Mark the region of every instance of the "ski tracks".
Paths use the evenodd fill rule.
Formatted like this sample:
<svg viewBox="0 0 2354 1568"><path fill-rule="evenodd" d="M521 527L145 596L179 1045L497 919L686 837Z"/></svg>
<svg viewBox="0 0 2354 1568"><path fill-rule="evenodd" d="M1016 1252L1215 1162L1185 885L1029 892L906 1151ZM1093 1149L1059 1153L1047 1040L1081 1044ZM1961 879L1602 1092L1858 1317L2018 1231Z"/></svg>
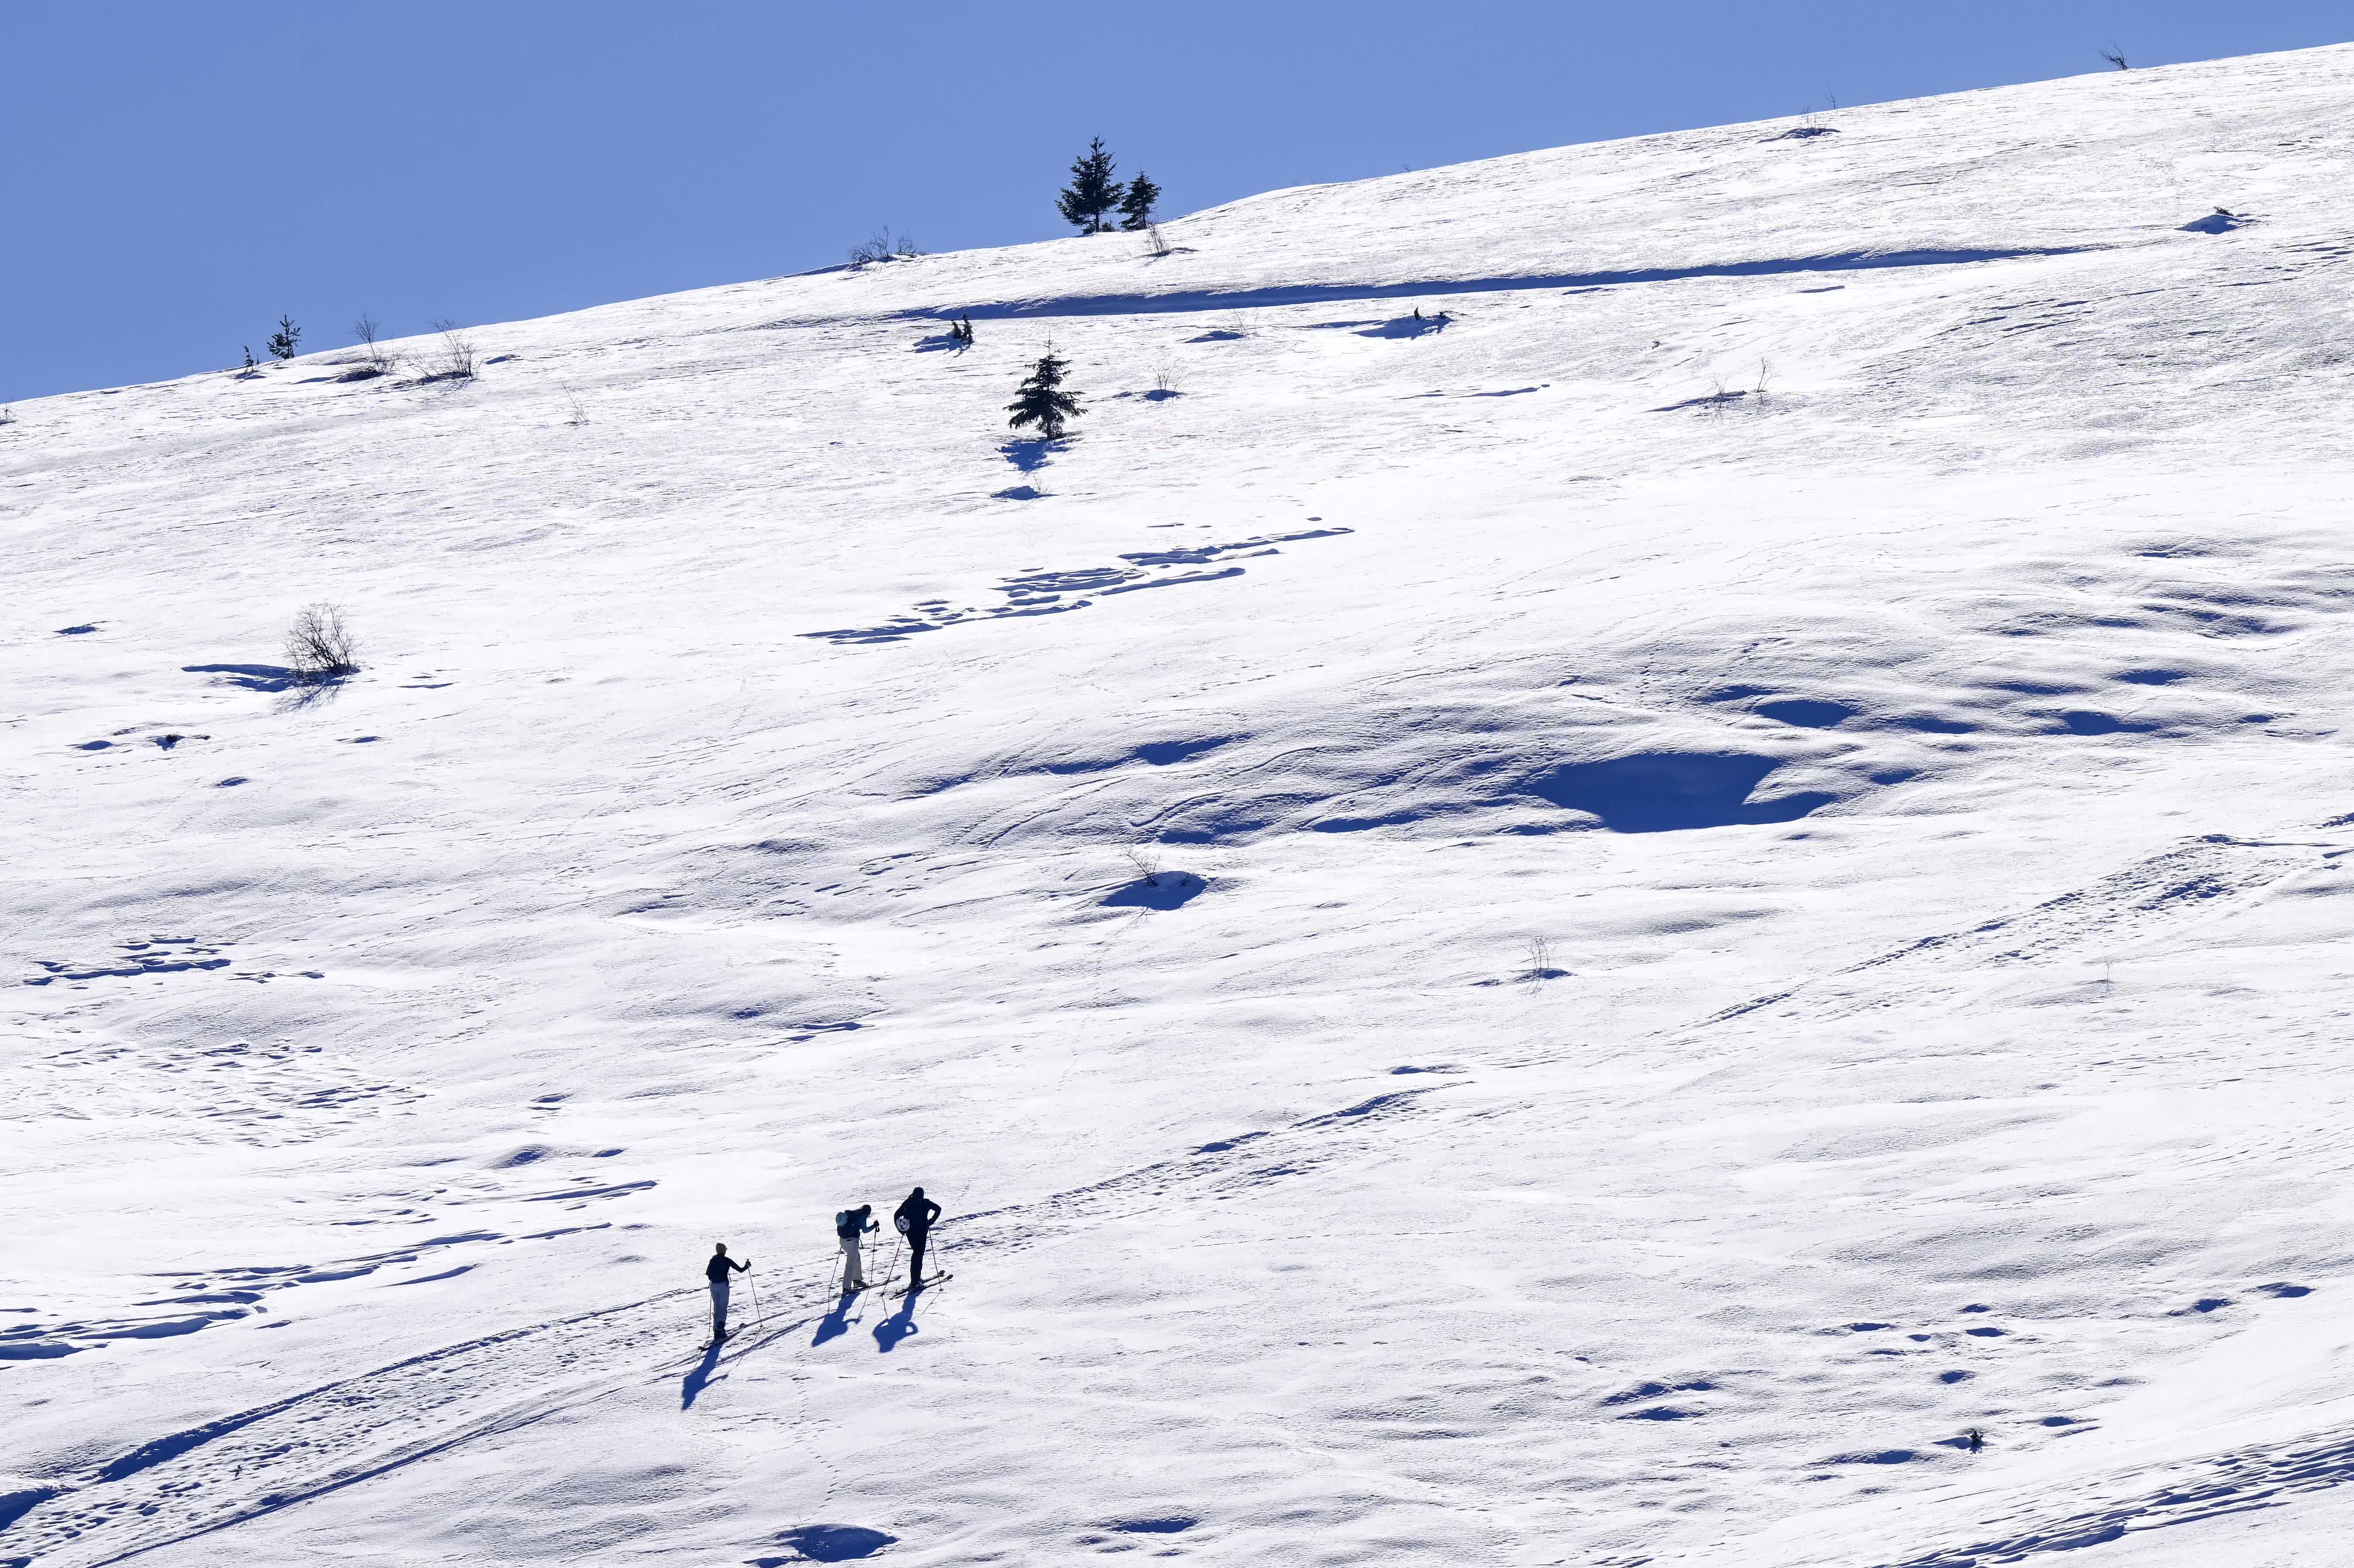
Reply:
<svg viewBox="0 0 2354 1568"><path fill-rule="evenodd" d="M675 1344L682 1331L681 1297L695 1293L674 1291L630 1304L509 1330L437 1350L150 1441L83 1474L57 1479L58 1492L0 1536L0 1563L37 1561L61 1568L96 1568L251 1520L417 1462L476 1438L511 1431L631 1380L613 1373L617 1363L642 1374L654 1352Z"/></svg>
<svg viewBox="0 0 2354 1568"><path fill-rule="evenodd" d="M700 1288L681 1290L464 1341L156 1438L107 1462L44 1482L56 1492L0 1530L0 1568L37 1562L45 1568L101 1568L262 1518L484 1438L514 1430L646 1379L666 1377L682 1363L674 1351L701 1310ZM956 1248L1021 1250L1046 1236L1147 1209L1188 1186L1242 1192L1310 1172L1386 1136L1390 1124L1415 1113L1442 1085L1388 1093L1271 1131L1244 1133L1097 1182L959 1219L945 1228ZM812 1319L795 1315L804 1303L789 1298L723 1360L764 1348ZM811 1417L806 1384L799 1388L804 1423Z"/></svg>
<svg viewBox="0 0 2354 1568"><path fill-rule="evenodd" d="M1452 1086L1439 1085L1378 1095L1353 1106L1298 1121L1283 1128L1246 1133L1202 1145L1186 1154L1031 1202L964 1216L957 1222L956 1245L960 1249L1002 1248L1009 1252L1022 1251L1043 1237L1066 1233L1084 1222L1097 1222L1147 1211L1182 1187L1199 1186L1233 1193L1307 1174L1362 1148L1373 1129L1420 1110L1423 1097Z"/></svg>
<svg viewBox="0 0 2354 1568"><path fill-rule="evenodd" d="M2281 1444L2238 1448L2206 1459L2187 1473L2177 1467L2152 1490L2081 1512L2029 1522L1998 1521L1987 1537L1967 1545L1940 1549L1882 1564L1880 1568L1981 1568L2102 1543L2132 1533L2285 1504L2297 1496L2325 1490L2354 1479L2354 1429L2339 1428Z"/></svg>
<svg viewBox="0 0 2354 1568"><path fill-rule="evenodd" d="M2206 834L2035 906L1959 930L1927 937L1645 1037L1646 1043L1686 1037L1749 1017L1780 1025L1810 1024L1865 1012L1950 998L1966 981L2000 969L2115 952L2210 916L2300 871L2314 869L2342 847L2317 842L2269 841ZM1577 1053L1556 1049L1504 1064L1516 1068L1559 1061Z"/></svg>

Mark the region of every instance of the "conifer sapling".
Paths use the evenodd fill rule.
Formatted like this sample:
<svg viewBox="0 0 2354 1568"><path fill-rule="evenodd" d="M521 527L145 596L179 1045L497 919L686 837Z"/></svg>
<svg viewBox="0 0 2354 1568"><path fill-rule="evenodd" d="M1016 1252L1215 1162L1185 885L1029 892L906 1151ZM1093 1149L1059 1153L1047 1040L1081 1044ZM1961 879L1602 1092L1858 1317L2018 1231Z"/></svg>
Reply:
<svg viewBox="0 0 2354 1568"><path fill-rule="evenodd" d="M1067 364L1050 348L1018 388L1016 400L1006 406L1012 415L1008 425L1013 429L1034 424L1044 440L1051 441L1062 440L1066 421L1081 411L1075 398L1059 389Z"/></svg>
<svg viewBox="0 0 2354 1568"><path fill-rule="evenodd" d="M1089 151L1071 165L1072 184L1059 194L1056 204L1063 217L1086 234L1110 232L1112 226L1106 216L1121 204L1125 187L1112 177L1115 161L1099 136L1091 140Z"/></svg>
<svg viewBox="0 0 2354 1568"><path fill-rule="evenodd" d="M292 323L290 316L282 314L278 331L266 341L265 346L272 355L281 361L287 361L295 356L302 330Z"/></svg>
<svg viewBox="0 0 2354 1568"><path fill-rule="evenodd" d="M1160 188L1141 171L1128 184L1118 208L1123 216L1120 227L1125 231L1140 232L1150 228L1153 221L1152 213L1161 194Z"/></svg>

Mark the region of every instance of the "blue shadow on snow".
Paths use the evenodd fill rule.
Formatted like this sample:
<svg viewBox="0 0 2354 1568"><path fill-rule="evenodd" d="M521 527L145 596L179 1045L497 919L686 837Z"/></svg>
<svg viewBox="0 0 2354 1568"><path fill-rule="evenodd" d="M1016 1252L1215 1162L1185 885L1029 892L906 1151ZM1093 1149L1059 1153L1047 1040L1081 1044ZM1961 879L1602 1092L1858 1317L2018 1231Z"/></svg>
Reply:
<svg viewBox="0 0 2354 1568"><path fill-rule="evenodd" d="M1836 702L1807 699L1784 699L1757 705L1754 711L1769 719L1796 726L1814 728L1833 728L1856 714L1855 708Z"/></svg>
<svg viewBox="0 0 2354 1568"><path fill-rule="evenodd" d="M832 1563L865 1558L896 1542L899 1539L886 1532L864 1527L825 1524L798 1526L779 1533L777 1542L792 1550L796 1555L789 1557L768 1556L750 1560L755 1568L786 1568L789 1564L805 1562Z"/></svg>
<svg viewBox="0 0 2354 1568"><path fill-rule="evenodd" d="M1133 881L1115 890L1100 902L1104 907L1133 907L1164 911L1178 908L1201 894L1207 885L1203 879L1187 872L1162 872Z"/></svg>
<svg viewBox="0 0 2354 1568"><path fill-rule="evenodd" d="M886 1353L894 1350L907 1338L920 1332L920 1326L915 1321L914 1311L922 1288L912 1288L903 1297L900 1308L890 1317L876 1324L873 1331L879 1351Z"/></svg>
<svg viewBox="0 0 2354 1568"><path fill-rule="evenodd" d="M822 1319L811 1341L812 1348L847 1332L850 1313L858 1302L860 1293L844 1292L832 1309Z"/></svg>
<svg viewBox="0 0 2354 1568"><path fill-rule="evenodd" d="M1645 753L1604 761L1563 767L1531 782L1530 792L1554 804L1595 815L1610 832L1653 832L1793 821L1836 800L1835 796L1813 790L1753 803L1750 792L1780 765L1776 759L1743 754Z"/></svg>
<svg viewBox="0 0 2354 1568"><path fill-rule="evenodd" d="M709 1381L718 1363L724 1341L715 1341L709 1345L699 1363L688 1372L682 1383L682 1410L691 1408Z"/></svg>

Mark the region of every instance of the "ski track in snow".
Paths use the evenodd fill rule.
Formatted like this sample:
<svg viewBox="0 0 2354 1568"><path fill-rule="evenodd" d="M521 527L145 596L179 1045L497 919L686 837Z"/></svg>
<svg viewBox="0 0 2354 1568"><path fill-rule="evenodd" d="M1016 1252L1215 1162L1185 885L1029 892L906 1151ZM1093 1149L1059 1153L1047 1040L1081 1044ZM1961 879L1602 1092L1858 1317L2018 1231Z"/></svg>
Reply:
<svg viewBox="0 0 2354 1568"><path fill-rule="evenodd" d="M154 1439L80 1475L61 1478L8 1541L40 1561L69 1568L96 1568L246 1523L483 1439L512 1432L610 1393L620 1383L672 1375L697 1359L675 1350L707 1318L704 1293L690 1289L463 1341ZM1410 1114L1429 1088L1386 1094L1305 1121L1283 1132L1241 1135L1167 1161L1010 1208L965 1215L942 1228L938 1255L1019 1252L1075 1226L1150 1208L1196 1189L1215 1199L1244 1194L1359 1151L1391 1120ZM768 1319L732 1336L721 1364L757 1353L790 1355L784 1338L819 1319L812 1304L827 1294L806 1284L771 1305Z"/></svg>
<svg viewBox="0 0 2354 1568"><path fill-rule="evenodd" d="M2203 1522L2233 1514L2286 1506L2300 1495L2325 1491L2354 1480L2354 1433L2339 1427L2304 1436L2288 1442L2232 1451L2187 1463L2179 1462L2113 1478L2115 1490L2137 1481L2148 1489L2102 1506L2053 1518L2046 1503L2040 1517L1991 1519L1986 1522L1988 1538L1879 1564L1876 1568L1987 1568L2105 1544L2133 1533Z"/></svg>
<svg viewBox="0 0 2354 1568"><path fill-rule="evenodd" d="M2266 843L2211 833L2020 912L1957 931L1920 938L1792 988L1753 998L1669 1032L1679 1038L1769 1011L1776 1025L1811 1023L1870 1010L1931 1009L1949 1002L1958 987L2010 966L2125 953L2187 921L2214 918L2228 912L2233 901L2353 850L2322 842ZM1558 1060L1557 1054L1527 1060Z"/></svg>

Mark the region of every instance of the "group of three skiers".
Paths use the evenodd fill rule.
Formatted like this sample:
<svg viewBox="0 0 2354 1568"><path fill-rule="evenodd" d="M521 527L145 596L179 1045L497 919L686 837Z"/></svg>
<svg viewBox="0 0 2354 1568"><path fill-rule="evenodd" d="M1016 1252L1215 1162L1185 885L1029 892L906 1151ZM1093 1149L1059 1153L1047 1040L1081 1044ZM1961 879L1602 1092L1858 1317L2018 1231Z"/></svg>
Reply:
<svg viewBox="0 0 2354 1568"><path fill-rule="evenodd" d="M941 1213L940 1205L926 1198L923 1188L917 1185L895 1213L895 1225L907 1239L910 1255L909 1291L927 1284L922 1271L929 1228ZM845 1295L869 1288L863 1268L863 1236L880 1228L872 1218L872 1205L862 1205L836 1213L836 1233L844 1255L843 1290ZM748 1271L750 1263L729 1258L726 1243L718 1243L705 1269L712 1302L714 1344L726 1338L732 1273Z"/></svg>

